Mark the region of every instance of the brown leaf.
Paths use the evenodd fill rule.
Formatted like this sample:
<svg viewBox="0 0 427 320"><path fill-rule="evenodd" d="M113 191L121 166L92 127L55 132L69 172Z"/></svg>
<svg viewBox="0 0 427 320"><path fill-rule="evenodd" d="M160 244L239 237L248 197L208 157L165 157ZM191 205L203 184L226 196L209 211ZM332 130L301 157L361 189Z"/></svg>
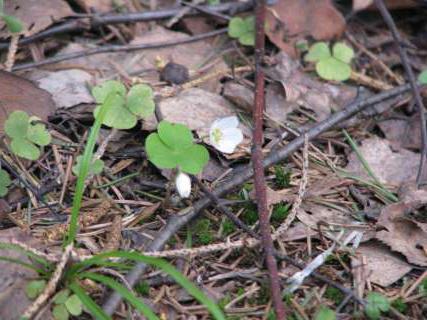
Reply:
<svg viewBox="0 0 427 320"><path fill-rule="evenodd" d="M94 10L99 13L100 12L102 13L111 11L113 9L113 1L111 0L76 0L77 4L81 7L87 12L93 12L90 10ZM118 1L114 2L115 4L118 3L116 2Z"/></svg>
<svg viewBox="0 0 427 320"><path fill-rule="evenodd" d="M268 8L266 17L267 25L266 32L270 40L278 47L293 57L297 56L295 45L297 41L310 36L317 40L328 40L339 37L344 32L345 26L345 21L340 12L336 10L330 0L280 0L274 5Z"/></svg>
<svg viewBox="0 0 427 320"><path fill-rule="evenodd" d="M388 184L396 186L400 186L402 183L415 180L420 156L410 151L403 149L399 150L399 152L395 152L391 149L391 145L389 141L377 137L373 137L363 141L359 149L361 153L376 177L378 178L381 183ZM354 151L349 157L349 162L346 168L346 170L362 178L369 179L369 177Z"/></svg>
<svg viewBox="0 0 427 320"><path fill-rule="evenodd" d="M401 279L406 274L411 271L412 267L398 255L391 253L387 246L377 242L369 241L360 245L356 251L356 255L362 255L366 257L367 279L374 283L384 287L386 287ZM352 267L357 267L356 261L352 258Z"/></svg>
<svg viewBox="0 0 427 320"><path fill-rule="evenodd" d="M389 205L384 208L383 209L378 220L378 225L383 227L387 230L377 232L376 237L378 239L389 246L393 250L401 253L407 258L409 262L422 266L427 266L427 236L426 232L427 228L427 224L412 220L409 214L422 205L422 203L414 195L415 201L401 202ZM407 199L411 199L409 195Z"/></svg>
<svg viewBox="0 0 427 320"><path fill-rule="evenodd" d="M54 113L56 108L54 102L49 93L35 86L31 81L10 73L4 71L0 71L0 134L3 133L3 125L9 114L14 111L21 110L26 112L31 115L36 116L42 120L47 121L48 116Z"/></svg>
<svg viewBox="0 0 427 320"><path fill-rule="evenodd" d="M382 130L386 137L392 144L394 148L403 148L415 150L419 150L421 146L421 142L420 125L419 116L420 115L416 114L407 120L389 120L383 121L378 124L381 130Z"/></svg>
<svg viewBox="0 0 427 320"><path fill-rule="evenodd" d="M33 271L13 263L4 261L0 261L0 319L19 319L25 309L29 306L31 302L27 297L25 293L25 288L29 280L37 277L37 273ZM18 228L11 228L0 231L0 242L10 243L13 240L21 242L31 247L37 248L41 248L41 243ZM0 250L0 255L4 257L22 260L27 263L31 263L24 254L15 250L4 250Z"/></svg>
<svg viewBox="0 0 427 320"><path fill-rule="evenodd" d="M390 9L396 9L411 8L417 6L417 2L412 0L385 0L385 5ZM358 11L366 9L376 9L375 5L374 4L374 0L353 0L353 11Z"/></svg>
<svg viewBox="0 0 427 320"><path fill-rule="evenodd" d="M37 33L45 29L54 23L66 17L72 16L74 13L70 7L65 1L59 0L4 0L4 11L6 14L14 16L20 20L23 24L25 36L29 36ZM0 22L0 38L4 38L9 36L8 30L2 30L6 27L2 19Z"/></svg>
<svg viewBox="0 0 427 320"><path fill-rule="evenodd" d="M252 112L253 105L254 99L254 91L245 86L233 81L229 81L224 84L223 91L223 96L227 99L231 101L235 106L240 108L245 111Z"/></svg>

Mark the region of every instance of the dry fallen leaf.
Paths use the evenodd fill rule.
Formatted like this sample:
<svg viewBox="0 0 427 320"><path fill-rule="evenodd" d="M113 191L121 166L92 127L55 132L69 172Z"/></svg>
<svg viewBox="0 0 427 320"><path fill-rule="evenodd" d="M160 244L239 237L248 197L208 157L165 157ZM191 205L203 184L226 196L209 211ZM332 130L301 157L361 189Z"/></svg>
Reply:
<svg viewBox="0 0 427 320"><path fill-rule="evenodd" d="M390 142L384 139L374 137L362 141L362 145L358 147L362 155L375 175L381 183L397 186L400 186L402 183L415 180L420 157L420 155L404 149L402 149L397 152L392 150ZM359 160L356 154L352 152L349 157L349 162L346 168L346 170L362 178L369 179L366 171Z"/></svg>
<svg viewBox="0 0 427 320"><path fill-rule="evenodd" d="M378 124L381 130L382 130L386 137L392 144L394 148L404 148L414 150L420 150L421 145L420 123L418 114L415 114L407 120L403 120L397 119L383 121Z"/></svg>
<svg viewBox="0 0 427 320"><path fill-rule="evenodd" d="M370 242L363 243L359 246L356 252L356 256L362 255L366 258L367 278L370 281L381 286L386 287L401 279L404 275L411 271L412 267L398 255L391 253L387 246L374 241L368 241ZM358 267L359 260L352 259L352 264L353 268Z"/></svg>
<svg viewBox="0 0 427 320"><path fill-rule="evenodd" d="M297 41L310 36L317 40L328 40L340 37L345 28L345 21L340 12L336 10L330 0L281 0L269 8L266 17L267 24L266 31L268 37L275 45L285 52L293 57L297 56L295 45Z"/></svg>
<svg viewBox="0 0 427 320"><path fill-rule="evenodd" d="M13 263L4 261L0 261L0 319L19 319L23 312L31 303L25 293L25 288L29 280L36 278L38 276L36 272ZM35 248L40 248L41 243L24 232L20 229L16 227L3 230L0 230L0 242L10 243L13 240L18 241ZM0 255L4 257L22 260L27 263L31 263L24 254L13 250L0 250ZM13 308L10 307L12 304Z"/></svg>
<svg viewBox="0 0 427 320"><path fill-rule="evenodd" d="M88 13L92 10L99 13L103 13L107 12L112 11L113 8L113 4L118 5L116 6L123 5L123 1L117 1L117 0L113 2L112 0L76 0L77 4Z"/></svg>
<svg viewBox="0 0 427 320"><path fill-rule="evenodd" d="M386 229L377 232L375 237L390 247L394 251L398 252L404 255L411 263L422 266L427 266L427 224L416 220L411 214L418 208L427 202L426 192L415 194L406 196L407 202L394 203L383 208L379 217L377 225Z"/></svg>
<svg viewBox="0 0 427 320"><path fill-rule="evenodd" d="M26 112L31 115L39 117L42 121L47 121L48 116L54 113L56 109L55 104L49 93L35 86L33 82L8 72L0 71L0 134L3 133L3 125L9 114L16 110L21 110Z"/></svg>
<svg viewBox="0 0 427 320"><path fill-rule="evenodd" d="M384 0L385 4L388 8L389 9L396 9L411 8L417 6L417 5L416 1L410 0ZM353 11L358 11L366 9L376 9L374 4L374 0L353 0Z"/></svg>
<svg viewBox="0 0 427 320"><path fill-rule="evenodd" d="M14 16L20 20L23 24L25 36L29 36L37 33L45 29L54 23L66 17L72 16L74 13L66 1L58 0L4 0L4 11L6 14ZM4 38L9 36L9 34L5 27L3 20L0 20L0 38Z"/></svg>
<svg viewBox="0 0 427 320"><path fill-rule="evenodd" d="M67 70L62 70L53 72L37 70L30 75L30 79L37 83L39 87L49 92L50 93L58 108L69 108L84 103L94 103L94 99L89 91L89 84L93 83L93 79L92 75L82 70L74 69Z"/></svg>

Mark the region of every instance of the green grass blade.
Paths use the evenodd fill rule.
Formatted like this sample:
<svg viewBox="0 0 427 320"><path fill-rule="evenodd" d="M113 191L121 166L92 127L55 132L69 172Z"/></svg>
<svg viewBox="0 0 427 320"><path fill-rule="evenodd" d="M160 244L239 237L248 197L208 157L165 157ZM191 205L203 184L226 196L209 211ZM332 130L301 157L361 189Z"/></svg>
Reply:
<svg viewBox="0 0 427 320"><path fill-rule="evenodd" d="M34 260L42 265L48 270L52 269L52 264L49 262L44 258L28 250L27 250L20 246L16 244L10 243L0 242L0 249L7 250L11 250L25 254L28 257L34 259Z"/></svg>
<svg viewBox="0 0 427 320"><path fill-rule="evenodd" d="M139 299L128 289L110 277L95 273L89 272L84 272L79 274L79 278L86 278L103 284L118 292L121 296L132 304L134 308L141 312L147 319L152 320L160 320L153 311L152 311L150 307L145 304Z"/></svg>
<svg viewBox="0 0 427 320"><path fill-rule="evenodd" d="M216 320L224 320L226 319L220 308L199 289L175 268L163 259L145 256L136 252L113 251L111 252L102 253L81 262L75 264L70 271L76 274L81 269L96 264L105 259L115 257L122 258L145 263L158 268L162 270L169 275L190 294L207 308Z"/></svg>
<svg viewBox="0 0 427 320"><path fill-rule="evenodd" d="M111 320L111 317L110 317L104 312L100 306L95 303L89 295L87 295L83 288L75 282L71 282L73 283L69 284L69 288L77 295L84 306L85 306L95 319L100 320Z"/></svg>
<svg viewBox="0 0 427 320"><path fill-rule="evenodd" d="M0 256L0 261L4 261L16 264L24 267L34 271L41 275L47 275L47 273L45 270L38 268L31 264L25 262L21 260L13 258Z"/></svg>
<svg viewBox="0 0 427 320"><path fill-rule="evenodd" d="M88 174L93 154L94 149L99 132L104 119L108 111L112 106L115 94L110 94L101 108L91 129L90 133L82 159L78 176L71 214L70 224L67 236L64 242L64 247L74 242L77 233L78 225L78 221L85 184L85 180Z"/></svg>

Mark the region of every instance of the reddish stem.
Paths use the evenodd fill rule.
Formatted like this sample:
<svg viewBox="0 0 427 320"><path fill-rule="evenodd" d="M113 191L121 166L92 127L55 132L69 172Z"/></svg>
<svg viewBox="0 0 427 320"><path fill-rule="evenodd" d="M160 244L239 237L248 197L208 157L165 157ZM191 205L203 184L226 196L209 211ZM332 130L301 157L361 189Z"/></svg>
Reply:
<svg viewBox="0 0 427 320"><path fill-rule="evenodd" d="M265 176L264 174L262 149L263 139L263 115L265 103L264 92L264 72L262 68L262 63L264 54L265 38L265 0L257 0L255 12L256 12L256 27L255 50L255 101L253 113L254 128L253 137L252 164L253 162L255 188L259 218L262 244L266 258L266 262L269 274L272 299L277 319L281 320L286 318L285 311L281 296L280 281L276 261L274 257L274 250L269 219L266 194Z"/></svg>

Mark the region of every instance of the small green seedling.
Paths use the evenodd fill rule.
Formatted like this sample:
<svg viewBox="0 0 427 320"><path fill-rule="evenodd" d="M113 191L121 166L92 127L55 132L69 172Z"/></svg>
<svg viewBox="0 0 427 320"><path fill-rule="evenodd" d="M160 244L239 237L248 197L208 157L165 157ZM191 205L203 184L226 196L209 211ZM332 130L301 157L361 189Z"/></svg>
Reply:
<svg viewBox="0 0 427 320"><path fill-rule="evenodd" d="M184 173L195 174L200 173L209 160L209 154L207 150L204 146L193 143L193 136L189 128L182 124L173 124L167 121L160 121L157 133L151 133L147 138L145 144L145 148L150 161L159 168L166 169L172 169L177 168Z"/></svg>
<svg viewBox="0 0 427 320"><path fill-rule="evenodd" d="M0 19L2 19L6 25L7 29L12 33L18 33L22 31L23 27L21 21L15 17L4 13L4 5L3 0L0 0Z"/></svg>
<svg viewBox="0 0 427 320"><path fill-rule="evenodd" d="M243 19L240 17L235 17L230 20L228 28L228 32L229 36L233 38L238 39L239 43L246 46L255 46L255 20L254 16L250 16Z"/></svg>
<svg viewBox="0 0 427 320"><path fill-rule="evenodd" d="M329 308L322 306L316 314L314 319L317 320L336 320L336 315L334 311Z"/></svg>
<svg viewBox="0 0 427 320"><path fill-rule="evenodd" d="M142 84L133 85L127 93L126 87L119 81L110 80L92 89L92 94L98 104L94 111L95 119L98 116L101 106L106 103L112 103L113 105L107 113L104 119L103 124L110 127L118 129L129 129L135 126L139 118L146 118L150 116L154 113L155 106L153 98L153 91L149 86Z"/></svg>
<svg viewBox="0 0 427 320"><path fill-rule="evenodd" d="M89 168L89 174L92 175L96 175L101 173L104 167L104 162L100 159L94 159L96 160L92 160L92 162ZM83 156L82 157L81 155L76 158L76 164L73 166L72 171L75 176L78 176L80 169L81 164Z"/></svg>
<svg viewBox="0 0 427 320"><path fill-rule="evenodd" d="M390 303L388 299L386 297L379 293L375 292L370 292L367 296L367 304L365 308L365 312L369 319L373 320L380 319L381 313L383 312L387 312L390 308Z"/></svg>
<svg viewBox="0 0 427 320"><path fill-rule="evenodd" d="M427 83L427 70L424 70L419 74L418 79L418 80L421 84L426 85Z"/></svg>
<svg viewBox="0 0 427 320"><path fill-rule="evenodd" d="M344 81L350 78L352 70L350 64L354 56L354 52L352 48L341 42L335 44L332 49L332 53L327 43L323 42L318 42L311 46L307 54L304 59L309 62L316 62L316 71L319 76L325 80L340 81Z"/></svg>
<svg viewBox="0 0 427 320"><path fill-rule="evenodd" d="M81 301L78 296L74 294L70 296L70 289L65 289L58 292L55 296L53 300L54 304L52 311L53 316L55 320L69 320L70 315L77 316L81 315L83 311L83 305Z"/></svg>
<svg viewBox="0 0 427 320"><path fill-rule="evenodd" d="M11 184L11 180L9 175L5 170L1 169L0 170L0 197L4 197L7 194L9 185Z"/></svg>
<svg viewBox="0 0 427 320"><path fill-rule="evenodd" d="M14 111L9 116L4 125L5 133L11 140L10 146L13 153L23 158L30 160L37 160L41 155L40 149L36 146L47 146L51 141L51 137L44 124L38 123L33 123L38 119L34 117L30 117L25 111Z"/></svg>
<svg viewBox="0 0 427 320"><path fill-rule="evenodd" d="M33 280L28 283L25 289L26 294L28 298L33 299L34 299L40 295L43 291L46 285L46 281L44 280Z"/></svg>

